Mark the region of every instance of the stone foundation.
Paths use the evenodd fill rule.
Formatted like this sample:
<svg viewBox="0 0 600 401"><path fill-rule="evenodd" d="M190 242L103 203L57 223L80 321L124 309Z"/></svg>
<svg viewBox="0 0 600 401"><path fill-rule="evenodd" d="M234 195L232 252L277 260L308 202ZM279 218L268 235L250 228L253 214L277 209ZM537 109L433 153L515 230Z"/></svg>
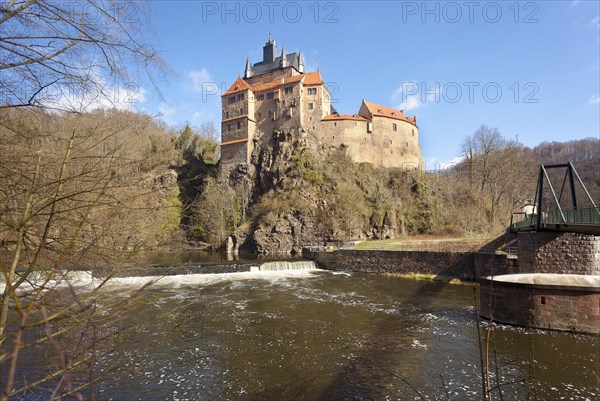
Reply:
<svg viewBox="0 0 600 401"><path fill-rule="evenodd" d="M521 273L550 273L596 275L600 274L600 236L584 234L545 232L526 232L518 234L519 252L519 269Z"/></svg>
<svg viewBox="0 0 600 401"><path fill-rule="evenodd" d="M579 278L574 275L562 275L561 284L555 284L551 285L508 282L501 276L494 279L480 279L480 293L481 315L496 322L527 327L587 333L600 333L600 289L596 283L587 286L569 285L570 278ZM545 275L530 274L510 276L543 276Z"/></svg>

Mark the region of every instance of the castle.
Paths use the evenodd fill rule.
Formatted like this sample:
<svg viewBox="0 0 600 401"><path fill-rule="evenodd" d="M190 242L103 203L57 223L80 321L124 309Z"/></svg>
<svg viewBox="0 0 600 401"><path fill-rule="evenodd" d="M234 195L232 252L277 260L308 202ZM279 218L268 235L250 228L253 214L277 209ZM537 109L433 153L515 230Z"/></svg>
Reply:
<svg viewBox="0 0 600 401"><path fill-rule="evenodd" d="M320 146L345 147L347 155L354 161L370 163L378 167L393 167L408 170L422 169L422 158L418 138L418 128L415 117L406 117L401 110L397 110L363 100L357 115L339 114L331 107L331 95L319 71L304 72L304 61L301 52L286 53L284 46L278 53L275 42L270 38L263 47L263 60L252 65L247 58L243 79L239 76L222 97L222 117L221 168L228 170L240 164L250 164L252 153L257 144L265 145L280 133L286 133L288 137L312 135Z"/></svg>

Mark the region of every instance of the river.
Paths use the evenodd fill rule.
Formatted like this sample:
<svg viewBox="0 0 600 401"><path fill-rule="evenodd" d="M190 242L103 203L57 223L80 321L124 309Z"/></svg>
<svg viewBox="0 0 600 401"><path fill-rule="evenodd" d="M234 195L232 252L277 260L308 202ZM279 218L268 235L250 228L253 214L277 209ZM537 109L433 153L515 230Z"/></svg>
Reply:
<svg viewBox="0 0 600 401"><path fill-rule="evenodd" d="M335 273L319 270L296 270L177 276L165 277L138 294L134 291L146 278L120 279L106 286L96 305L96 314L112 318L112 333L103 343L95 374L100 380L95 389L98 399L107 400L388 400L481 400L482 384L473 286L414 280L390 276L359 273ZM503 400L596 400L600 398L598 375L600 348L597 336L533 330L493 324L493 330ZM489 358L490 370L496 372L492 353ZM481 329L485 336L489 323L483 321ZM493 373L490 379L493 387L497 382ZM500 399L497 391L493 399Z"/></svg>

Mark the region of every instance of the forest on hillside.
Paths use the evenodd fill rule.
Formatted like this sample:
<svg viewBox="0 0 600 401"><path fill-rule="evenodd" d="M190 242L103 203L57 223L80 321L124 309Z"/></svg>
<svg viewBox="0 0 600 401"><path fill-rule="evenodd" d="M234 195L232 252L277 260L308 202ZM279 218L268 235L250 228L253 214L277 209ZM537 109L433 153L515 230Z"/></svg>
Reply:
<svg viewBox="0 0 600 401"><path fill-rule="evenodd" d="M5 108L0 111L0 178L4 184L0 192L0 249L6 254L17 245L17 232L23 235L22 258L32 258L39 243L43 241L44 258L51 260L60 256L67 245L77 252L69 252L71 262L93 259L106 262L125 252L131 255L164 246L199 246L221 247L229 236L234 236L242 249L265 251L298 251L300 246L335 241L377 239L424 234L454 236L488 236L503 231L512 214L534 198L539 165L573 162L594 199L600 198L600 178L597 166L600 155L600 140L589 138L564 142L542 143L532 149L505 138L498 130L483 126L463 139L459 150L464 159L449 169L432 172L408 172L392 169L377 169L370 165L353 163L341 148L318 151L297 141L278 143L259 151L256 175L250 179L245 174L229 179L218 174L217 129L211 124L203 124L199 129L170 127L145 114L114 109L77 113L65 113L41 109ZM278 153L277 164L266 165L274 153ZM23 204L31 207L23 224Z"/></svg>

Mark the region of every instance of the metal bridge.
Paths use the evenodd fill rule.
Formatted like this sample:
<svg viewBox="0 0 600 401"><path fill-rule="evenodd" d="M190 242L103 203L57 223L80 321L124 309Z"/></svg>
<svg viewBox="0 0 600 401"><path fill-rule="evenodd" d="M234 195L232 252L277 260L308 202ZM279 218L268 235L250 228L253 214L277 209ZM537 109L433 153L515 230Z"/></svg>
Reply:
<svg viewBox="0 0 600 401"><path fill-rule="evenodd" d="M559 231L600 235L600 207L596 205L571 162L564 164L540 166L536 195L534 202L529 212L513 212L510 227L510 232L537 231ZM548 170L565 168L565 173L560 191L557 195L548 174ZM579 184L579 191L585 194L586 205L581 207L578 201L576 183ZM544 195L545 185L549 186L547 191L552 195L547 203ZM563 199L566 186L569 194Z"/></svg>

